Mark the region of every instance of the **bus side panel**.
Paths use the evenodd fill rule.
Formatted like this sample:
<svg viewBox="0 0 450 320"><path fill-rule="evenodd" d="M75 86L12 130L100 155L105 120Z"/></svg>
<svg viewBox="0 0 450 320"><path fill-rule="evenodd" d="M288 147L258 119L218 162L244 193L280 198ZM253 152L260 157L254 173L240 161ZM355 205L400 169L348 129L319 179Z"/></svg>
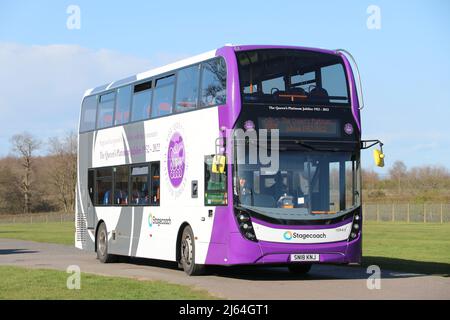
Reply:
<svg viewBox="0 0 450 320"><path fill-rule="evenodd" d="M158 120L158 142L160 146L160 154L155 158L151 154L147 155L147 161L160 160L160 194L161 200L159 207L145 207L139 234L135 232L133 241L138 243L136 255L140 257L144 257L175 261L176 255L177 238L182 226L188 223L192 228L194 233L196 249L196 263L204 263L212 231L213 217L208 214L210 210L215 211L215 207L204 206L204 157L215 153L215 139L219 136L217 108L213 107L159 119ZM171 145L171 139L176 133L180 134L183 141L185 169L182 180L178 186L174 186L170 178L170 163L169 156ZM198 193L196 197L192 196L192 181L197 181ZM146 134L151 135L151 129L155 127L151 121L146 123Z"/></svg>
<svg viewBox="0 0 450 320"><path fill-rule="evenodd" d="M219 135L217 106L152 120L130 124L122 127L114 127L98 131L96 135L91 135L94 147L84 151L92 150L90 157L93 163L84 165L82 170L87 172L87 168L92 168L153 162L160 164L160 206L96 206L94 213L94 223L96 227L99 221L104 221L107 226L109 250L111 254L116 254L175 261L176 257L177 236L182 225L189 224L194 232L196 248L196 260L199 264L205 262L209 242L211 237L213 218L209 211L215 212L215 207L207 207L204 203L204 157L215 153L215 140ZM184 161L184 171L179 183L174 183L170 176L170 166L173 151L179 152L177 159ZM173 146L173 138L182 137L182 152ZM192 195L192 181L197 181L198 189L197 197ZM81 189L88 189L85 184Z"/></svg>

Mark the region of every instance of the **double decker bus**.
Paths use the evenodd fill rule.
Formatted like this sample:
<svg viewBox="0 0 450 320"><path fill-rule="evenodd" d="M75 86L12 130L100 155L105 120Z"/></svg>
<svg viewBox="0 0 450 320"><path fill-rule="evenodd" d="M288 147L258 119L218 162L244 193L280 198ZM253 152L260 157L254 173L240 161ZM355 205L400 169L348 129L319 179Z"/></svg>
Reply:
<svg viewBox="0 0 450 320"><path fill-rule="evenodd" d="M328 50L289 46L227 46L86 91L81 106L78 142L78 180L76 194L76 223L75 242L77 248L96 252L100 262L112 262L120 255L174 261L190 275L201 274L207 265L286 265L292 273L307 273L315 263L347 264L360 262L362 251L362 224L360 151L369 145L361 140L360 110L363 106L356 64L350 54L342 50ZM383 152L376 150L377 164L383 164Z"/></svg>

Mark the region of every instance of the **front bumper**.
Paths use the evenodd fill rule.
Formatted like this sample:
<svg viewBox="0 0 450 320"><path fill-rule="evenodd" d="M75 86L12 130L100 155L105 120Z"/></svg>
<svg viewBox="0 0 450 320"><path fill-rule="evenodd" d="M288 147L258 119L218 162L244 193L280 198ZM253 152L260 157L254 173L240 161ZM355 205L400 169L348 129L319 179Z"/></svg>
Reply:
<svg viewBox="0 0 450 320"><path fill-rule="evenodd" d="M210 252L217 253L210 255L206 262L207 264L228 265L263 264L285 264L290 262L290 255L297 253L311 253L320 254L320 263L344 264L361 262L362 249L361 240L361 233L353 241L343 241L330 243L310 244L297 244L277 243L261 241L255 242L244 239L240 233L231 233L229 239L228 245L222 244L210 244Z"/></svg>

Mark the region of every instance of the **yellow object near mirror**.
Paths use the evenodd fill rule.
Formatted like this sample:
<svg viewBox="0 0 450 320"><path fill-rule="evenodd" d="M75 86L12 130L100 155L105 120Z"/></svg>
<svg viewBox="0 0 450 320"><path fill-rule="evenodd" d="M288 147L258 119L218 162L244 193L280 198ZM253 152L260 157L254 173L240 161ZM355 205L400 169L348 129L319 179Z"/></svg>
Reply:
<svg viewBox="0 0 450 320"><path fill-rule="evenodd" d="M376 166L380 167L384 167L384 158L385 156L383 152L377 149L374 149L373 151L373 155Z"/></svg>
<svg viewBox="0 0 450 320"><path fill-rule="evenodd" d="M215 173L220 173L220 174L224 173L225 169L226 157L222 155L216 155L213 157L212 168L212 172Z"/></svg>

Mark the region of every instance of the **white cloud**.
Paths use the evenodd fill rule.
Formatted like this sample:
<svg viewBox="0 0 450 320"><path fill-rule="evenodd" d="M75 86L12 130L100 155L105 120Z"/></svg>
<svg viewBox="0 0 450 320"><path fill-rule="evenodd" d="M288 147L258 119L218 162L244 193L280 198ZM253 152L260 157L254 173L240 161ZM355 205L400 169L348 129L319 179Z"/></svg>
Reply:
<svg viewBox="0 0 450 320"><path fill-rule="evenodd" d="M77 124L81 99L85 90L94 87L138 73L175 60L181 56L167 55L158 52L152 59L145 59L105 49L93 50L76 45L24 45L13 43L0 43L0 155L6 154L9 149L8 138L16 133L26 130L43 138L58 134L66 130L75 129Z"/></svg>

